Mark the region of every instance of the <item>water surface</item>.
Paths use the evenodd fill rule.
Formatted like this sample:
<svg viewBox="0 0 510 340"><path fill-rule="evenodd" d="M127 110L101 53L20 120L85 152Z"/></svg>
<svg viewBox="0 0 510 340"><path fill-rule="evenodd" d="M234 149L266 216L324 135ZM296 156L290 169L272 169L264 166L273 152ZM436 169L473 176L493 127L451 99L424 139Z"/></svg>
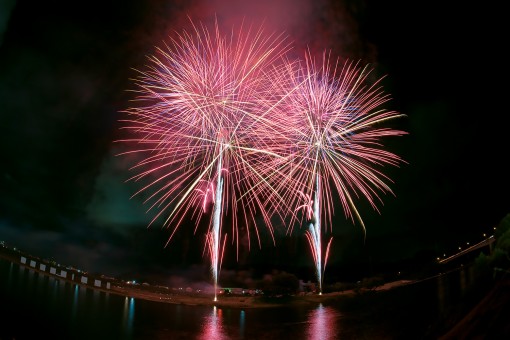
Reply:
<svg viewBox="0 0 510 340"><path fill-rule="evenodd" d="M381 292L371 292L338 301L308 306L240 309L209 306L189 306L148 301L101 292L39 273L29 268L0 259L0 306L3 316L0 322L0 339L32 339L34 334L55 339L246 339L293 339L419 339L434 338L433 330L452 305L461 299L471 279L469 271L457 271L450 274Z"/></svg>

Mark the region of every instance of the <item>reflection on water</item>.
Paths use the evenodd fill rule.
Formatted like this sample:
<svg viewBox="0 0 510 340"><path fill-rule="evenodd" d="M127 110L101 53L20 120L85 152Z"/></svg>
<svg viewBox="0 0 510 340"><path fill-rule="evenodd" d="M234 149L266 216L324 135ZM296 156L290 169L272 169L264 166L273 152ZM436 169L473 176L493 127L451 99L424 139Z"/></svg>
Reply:
<svg viewBox="0 0 510 340"><path fill-rule="evenodd" d="M461 295L464 295L466 292L471 282L471 271L468 269L462 268L460 271L460 289Z"/></svg>
<svg viewBox="0 0 510 340"><path fill-rule="evenodd" d="M340 313L334 309L330 307L324 307L321 302L317 308L311 311L308 316L308 327L307 331L308 339L313 340L317 340L336 339L336 335L339 333L337 328L339 324Z"/></svg>
<svg viewBox="0 0 510 340"><path fill-rule="evenodd" d="M199 339L210 340L218 340L225 339L226 335L223 330L223 324L222 326L223 318L223 310L214 306L211 314L205 315L202 325L202 333Z"/></svg>
<svg viewBox="0 0 510 340"><path fill-rule="evenodd" d="M244 337L245 323L245 314L244 310L241 310L240 315L239 324L240 330L239 328L240 337L242 338Z"/></svg>
<svg viewBox="0 0 510 340"><path fill-rule="evenodd" d="M245 324L246 314L244 310L228 309L226 310L213 306L211 310L204 314L202 318L202 323L201 332L199 338L206 340L212 339L217 340L237 338L241 339L245 339ZM238 324L238 332L234 332L237 325L236 321L232 319L236 317L237 313L239 315Z"/></svg>
<svg viewBox="0 0 510 340"><path fill-rule="evenodd" d="M28 269L28 278L27 287L31 290L35 290L36 286L34 284L34 271L32 269Z"/></svg>
<svg viewBox="0 0 510 340"><path fill-rule="evenodd" d="M125 297L124 304L123 315L122 324L122 328L125 334L129 336L131 336L133 329L133 323L135 312L135 299L132 297Z"/></svg>
<svg viewBox="0 0 510 340"><path fill-rule="evenodd" d="M11 288L12 282L13 271L14 263L10 263L8 272L7 287L7 288Z"/></svg>
<svg viewBox="0 0 510 340"><path fill-rule="evenodd" d="M438 310L440 315L443 315L445 311L446 307L447 291L448 287L447 286L446 278L444 275L440 275L437 280L437 288L438 306Z"/></svg>
<svg viewBox="0 0 510 340"><path fill-rule="evenodd" d="M49 306L50 308L50 312L52 312L58 307L60 298L59 300L58 296L59 290L60 280L59 280L55 278L50 278L50 282L52 283L51 297Z"/></svg>
<svg viewBox="0 0 510 340"><path fill-rule="evenodd" d="M113 339L218 339L259 339L268 340L288 338L294 340L380 338L381 334L386 338L420 338L438 318L447 314L453 303L463 298L462 290L469 289L473 276L467 268L428 280L391 291L357 296L347 300L324 305L308 306L291 306L263 309L256 308L243 310L234 308L170 304L141 300L98 291L52 277L46 276L32 270L0 259L0 306L4 306L11 311L4 324L0 325L0 339L29 338L25 333L32 330L49 334L60 334L63 339L89 339L99 337ZM28 330L26 324L36 325Z"/></svg>
<svg viewBox="0 0 510 340"><path fill-rule="evenodd" d="M79 285L75 285L73 295L72 314L72 319L74 320L76 317L78 303L79 291Z"/></svg>
<svg viewBox="0 0 510 340"><path fill-rule="evenodd" d="M474 282L474 277L473 268L460 267L459 269L450 272L446 274L442 274L437 277L437 300L439 315L444 315L449 312L448 307L462 300Z"/></svg>

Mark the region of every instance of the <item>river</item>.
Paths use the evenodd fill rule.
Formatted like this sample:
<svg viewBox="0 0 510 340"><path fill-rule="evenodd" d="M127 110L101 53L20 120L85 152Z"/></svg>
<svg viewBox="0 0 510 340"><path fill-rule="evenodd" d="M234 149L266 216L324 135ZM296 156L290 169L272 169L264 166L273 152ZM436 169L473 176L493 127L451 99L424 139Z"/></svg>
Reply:
<svg viewBox="0 0 510 340"><path fill-rule="evenodd" d="M29 268L0 258L0 307L3 315L0 320L0 339L31 339L35 336L54 339L246 339L293 339L436 339L438 326L451 307L463 298L472 279L470 270L464 269L386 291L369 292L329 304L320 304L309 306L240 309L209 306L191 306L147 301L98 291L42 274Z"/></svg>

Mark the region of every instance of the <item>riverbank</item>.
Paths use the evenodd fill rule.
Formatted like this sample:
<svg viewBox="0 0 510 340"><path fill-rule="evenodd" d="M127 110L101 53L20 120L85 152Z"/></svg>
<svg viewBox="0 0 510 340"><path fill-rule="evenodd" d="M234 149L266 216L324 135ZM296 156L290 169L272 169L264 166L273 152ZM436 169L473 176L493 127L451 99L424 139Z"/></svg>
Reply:
<svg viewBox="0 0 510 340"><path fill-rule="evenodd" d="M213 295L207 295L191 294L187 295L183 294L167 294L144 289L113 286L108 292L128 297L166 303L203 306L211 306L235 308L264 308L295 305L316 305L320 303L328 303L346 297L353 296L366 290L364 288L358 291L352 290L348 290L340 292L333 292L320 295L314 294L275 297L253 296L221 296L215 301ZM413 283L411 280L401 280L390 282L370 290L372 291L382 291L391 289Z"/></svg>
<svg viewBox="0 0 510 340"><path fill-rule="evenodd" d="M41 274L97 291L128 297L163 303L178 304L194 306L214 306L226 308L237 308L241 309L254 308L267 308L294 305L316 305L320 303L327 303L368 291L379 291L386 290L412 283L412 280L400 280L386 283L380 286L370 289L363 288L320 294L310 294L274 297L267 297L263 295L220 295L215 302L213 294L197 293L177 292L166 287L146 285L131 284L111 278L106 279L101 275L94 275L86 274L87 278L86 283L82 282L79 277L86 275L74 269L62 268L57 264L53 264L59 270L49 271L50 264L42 269L40 264L45 261L9 248L2 248L0 252L0 257ZM102 283L98 285L91 284L97 280ZM59 275L63 269L67 275ZM24 263L19 259L26 257Z"/></svg>

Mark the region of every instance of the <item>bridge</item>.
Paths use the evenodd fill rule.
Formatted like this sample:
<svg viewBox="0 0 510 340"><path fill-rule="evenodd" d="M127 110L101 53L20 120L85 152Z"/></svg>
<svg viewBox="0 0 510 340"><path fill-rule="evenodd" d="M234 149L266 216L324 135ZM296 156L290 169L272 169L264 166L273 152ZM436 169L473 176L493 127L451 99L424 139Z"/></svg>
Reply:
<svg viewBox="0 0 510 340"><path fill-rule="evenodd" d="M492 245L495 241L495 239L493 235L484 240L461 251L455 254L443 259L439 260L438 262L443 264L451 261L464 255L473 251L487 246L492 247Z"/></svg>

